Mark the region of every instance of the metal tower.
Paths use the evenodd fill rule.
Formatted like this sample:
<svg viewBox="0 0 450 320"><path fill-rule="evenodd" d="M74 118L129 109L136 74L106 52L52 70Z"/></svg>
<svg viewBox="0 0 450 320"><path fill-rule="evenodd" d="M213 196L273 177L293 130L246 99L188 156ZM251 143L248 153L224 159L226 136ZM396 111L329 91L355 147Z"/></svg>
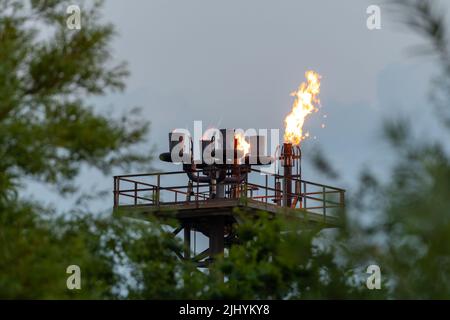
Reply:
<svg viewBox="0 0 450 320"><path fill-rule="evenodd" d="M216 255L222 254L226 248L240 241L233 232L233 225L239 222L239 218L234 212L234 208L246 208L246 212L257 217L259 211L266 211L273 215L283 215L300 219L306 219L308 223L315 224L319 223L324 227L336 227L337 221L332 212L345 206L345 190L304 180L301 179L301 152L299 147L286 143L278 147L274 158L265 154L266 142L263 136L244 137L237 134L234 129L220 129L209 137L203 137L201 141L195 142L188 135L181 133L169 133L169 151L160 155L160 160L180 165L183 170L177 171L114 176L114 208L117 213L132 217L144 218L150 215L159 217L163 222L165 218L175 218L180 224L173 232L177 235L182 232L185 245L184 252L177 253L180 259L194 261L200 267L207 267L213 260ZM192 249L192 236L201 233L209 239L207 248L199 253ZM256 167L272 164L276 172L266 173ZM201 156L194 158L196 146Z"/></svg>

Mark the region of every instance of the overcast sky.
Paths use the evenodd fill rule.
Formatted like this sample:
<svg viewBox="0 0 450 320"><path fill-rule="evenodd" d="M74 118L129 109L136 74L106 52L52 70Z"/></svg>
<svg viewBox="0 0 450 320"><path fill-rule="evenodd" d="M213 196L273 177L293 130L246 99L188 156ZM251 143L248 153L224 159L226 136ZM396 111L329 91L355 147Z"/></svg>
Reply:
<svg viewBox="0 0 450 320"><path fill-rule="evenodd" d="M205 126L237 128L283 128L285 116L289 113L293 100L290 94L304 79L304 71L313 69L322 75L321 99L322 111L308 118L306 127L317 140L311 139L303 143L304 177L309 180L351 188L360 169L369 164L376 171L383 172L387 162L386 149L379 137L379 128L383 119L407 113L418 117L417 130L425 130L432 125L432 111L428 103L429 81L435 71L428 59L411 57L406 53L409 46L420 43L420 39L410 35L396 25L385 4L381 1L347 0L343 1L327 0L302 1L298 0L230 0L226 1L196 0L135 0L131 1L107 0L104 12L104 19L113 23L119 32L113 44L114 56L129 63L131 73L125 92L94 99L98 110L114 110L119 113L129 107L141 106L147 119L152 122L150 143L156 146L157 153L167 151L167 133L174 128L192 128L194 120L202 120ZM307 161L308 150L319 145L341 174L341 180L330 181L312 169ZM103 178L91 172L84 172L78 181L88 186L84 190L112 188L112 178ZM371 3L381 6L381 30L368 30L366 26L366 9ZM99 205L102 209L110 207L112 200L108 198ZM57 198L50 192L45 192L45 199L50 202ZM154 166L165 169L174 168L155 161ZM324 130L320 126L323 114L327 114ZM60 203L71 203L69 199Z"/></svg>

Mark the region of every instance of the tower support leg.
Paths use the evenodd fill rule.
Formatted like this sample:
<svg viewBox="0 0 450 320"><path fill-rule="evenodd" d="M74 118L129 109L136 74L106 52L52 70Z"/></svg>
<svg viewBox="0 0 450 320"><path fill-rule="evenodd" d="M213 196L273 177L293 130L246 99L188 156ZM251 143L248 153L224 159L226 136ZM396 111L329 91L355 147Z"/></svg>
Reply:
<svg viewBox="0 0 450 320"><path fill-rule="evenodd" d="M210 253L210 257L214 257L214 256L219 254L223 254L224 250L224 217L219 216L214 218L211 222L210 226L209 243Z"/></svg>

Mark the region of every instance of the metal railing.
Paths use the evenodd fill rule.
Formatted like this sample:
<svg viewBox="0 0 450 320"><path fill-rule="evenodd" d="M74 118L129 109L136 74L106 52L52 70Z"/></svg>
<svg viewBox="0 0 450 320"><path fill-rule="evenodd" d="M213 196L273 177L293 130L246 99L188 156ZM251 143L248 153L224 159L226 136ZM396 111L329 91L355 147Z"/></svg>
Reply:
<svg viewBox="0 0 450 320"><path fill-rule="evenodd" d="M295 174L291 178L291 183L295 185L294 191L287 195L281 188L285 179L283 175L275 174L267 174L258 169L250 169L245 179L240 183L222 183L225 188L225 196L219 199L210 197L210 184L191 181L183 185L187 177L185 171L162 172L146 174L121 175L114 177L114 207L137 206L153 206L157 207L173 205L191 204L198 205L210 201L229 199L244 199L257 201L283 207L288 207L283 199L290 198L290 208L304 209L310 212L320 213L324 216L333 215L333 210L345 207L345 189L338 188L300 179ZM195 173L200 174L201 170Z"/></svg>

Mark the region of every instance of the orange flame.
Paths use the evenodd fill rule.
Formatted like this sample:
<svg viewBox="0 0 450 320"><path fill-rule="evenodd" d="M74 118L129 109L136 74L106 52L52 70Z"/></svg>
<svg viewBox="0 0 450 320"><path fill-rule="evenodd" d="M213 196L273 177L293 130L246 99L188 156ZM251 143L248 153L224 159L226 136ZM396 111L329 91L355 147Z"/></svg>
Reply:
<svg viewBox="0 0 450 320"><path fill-rule="evenodd" d="M304 135L303 132L303 125L306 117L313 112L317 112L318 108L315 106L321 104L318 95L320 92L320 80L321 76L317 73L313 71L307 71L305 75L307 82L302 82L297 91L290 94L295 97L295 100L291 112L285 117L285 126L284 141L296 145L310 135L308 133Z"/></svg>
<svg viewBox="0 0 450 320"><path fill-rule="evenodd" d="M244 134L240 133L235 133L235 137L237 140L237 150L243 151L244 155L244 156L250 153L250 143L248 143L245 139L245 138Z"/></svg>

